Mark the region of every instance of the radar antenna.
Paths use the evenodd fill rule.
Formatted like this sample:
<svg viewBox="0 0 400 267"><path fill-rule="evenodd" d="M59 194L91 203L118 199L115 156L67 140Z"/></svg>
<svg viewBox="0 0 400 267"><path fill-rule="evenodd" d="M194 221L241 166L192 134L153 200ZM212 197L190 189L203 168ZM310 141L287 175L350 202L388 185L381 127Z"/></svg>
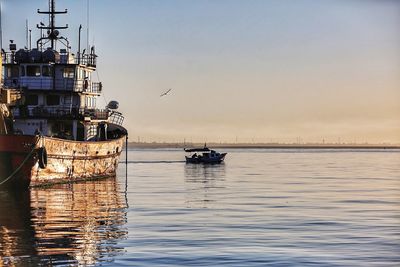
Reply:
<svg viewBox="0 0 400 267"><path fill-rule="evenodd" d="M55 15L64 14L68 13L66 8L64 11L56 11L55 8L55 0L49 0L49 11L43 11L37 10L38 14L48 14L49 16L49 25L47 26L37 24L37 28L43 30L47 30L47 36L41 36L41 37L37 42L37 46L39 49L39 43L42 50L44 44L51 42L51 49L55 50L55 42L58 40L65 40L67 44L63 43L68 49L69 47L69 43L67 39L63 37L59 37L60 32L58 31L61 29L66 29L68 28L68 24L65 26L60 27L55 25ZM48 40L47 42L43 43L43 40Z"/></svg>

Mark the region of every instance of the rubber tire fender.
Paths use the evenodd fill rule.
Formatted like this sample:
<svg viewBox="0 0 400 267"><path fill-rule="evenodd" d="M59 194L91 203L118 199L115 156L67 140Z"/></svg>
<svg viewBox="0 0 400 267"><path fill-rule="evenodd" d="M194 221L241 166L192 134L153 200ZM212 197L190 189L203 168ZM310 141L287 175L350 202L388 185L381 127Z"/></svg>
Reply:
<svg viewBox="0 0 400 267"><path fill-rule="evenodd" d="M39 166L41 169L45 169L47 166L47 159L48 161L47 155L47 151L45 147L40 147L38 150L38 160Z"/></svg>

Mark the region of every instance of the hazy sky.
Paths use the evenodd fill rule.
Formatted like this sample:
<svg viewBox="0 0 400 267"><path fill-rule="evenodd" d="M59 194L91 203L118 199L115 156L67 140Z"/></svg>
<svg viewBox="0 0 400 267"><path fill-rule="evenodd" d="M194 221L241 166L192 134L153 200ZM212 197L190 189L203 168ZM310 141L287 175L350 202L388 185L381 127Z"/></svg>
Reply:
<svg viewBox="0 0 400 267"><path fill-rule="evenodd" d="M288 142L302 141L329 142L387 142L400 143L400 1L378 0L285 1L229 0L197 1L177 0L90 0L90 43L94 43L99 56L98 73L105 89L105 97L99 100L100 105L109 100L118 100L124 113L131 139L166 141L193 141ZM36 14L37 8L46 9L48 0L3 0L3 39L6 45L9 39L15 39L21 46L25 46L25 19L32 25L47 19ZM59 24L69 23L70 29L64 33L71 41L76 52L79 23L83 25L86 39L87 11L87 0L57 0L57 9L69 9L69 14L59 19ZM160 94L169 88L173 88L169 95L159 98Z"/></svg>

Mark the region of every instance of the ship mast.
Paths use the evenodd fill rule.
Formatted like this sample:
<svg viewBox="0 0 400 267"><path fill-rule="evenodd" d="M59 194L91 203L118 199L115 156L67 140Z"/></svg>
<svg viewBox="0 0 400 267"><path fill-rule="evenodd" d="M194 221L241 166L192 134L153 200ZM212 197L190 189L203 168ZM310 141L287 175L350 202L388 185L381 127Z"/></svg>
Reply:
<svg viewBox="0 0 400 267"><path fill-rule="evenodd" d="M65 44L68 48L68 41L67 39L63 37L59 37L59 30L62 29L66 29L68 28L68 24L65 26L56 26L55 21L55 15L62 14L66 14L67 12L67 8L63 11L56 11L55 6L55 0L49 0L49 11L43 11L37 10L38 14L48 14L49 16L49 25L47 26L40 24L42 25L37 25L37 28L41 30L47 30L47 37L41 36L41 37L37 42L37 46L39 49L39 43L41 43L40 49L41 48L42 50L44 43L43 45L43 40L48 40L48 42L51 42L51 49L55 50L55 44L57 40L63 40L67 41L67 44Z"/></svg>

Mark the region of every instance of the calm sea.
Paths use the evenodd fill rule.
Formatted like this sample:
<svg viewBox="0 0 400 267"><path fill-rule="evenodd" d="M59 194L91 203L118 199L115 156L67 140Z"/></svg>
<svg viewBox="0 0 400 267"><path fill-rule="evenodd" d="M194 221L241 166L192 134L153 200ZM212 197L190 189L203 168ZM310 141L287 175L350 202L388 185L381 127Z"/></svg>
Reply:
<svg viewBox="0 0 400 267"><path fill-rule="evenodd" d="M129 150L128 177L124 176L126 164L120 164L118 178L42 189L32 189L28 192L15 194L0 189L0 266L75 265L128 266L400 266L400 150L278 150L255 149L247 150L233 149L228 151L225 164L208 166L198 165L187 165L182 161L184 156L181 150Z"/></svg>

